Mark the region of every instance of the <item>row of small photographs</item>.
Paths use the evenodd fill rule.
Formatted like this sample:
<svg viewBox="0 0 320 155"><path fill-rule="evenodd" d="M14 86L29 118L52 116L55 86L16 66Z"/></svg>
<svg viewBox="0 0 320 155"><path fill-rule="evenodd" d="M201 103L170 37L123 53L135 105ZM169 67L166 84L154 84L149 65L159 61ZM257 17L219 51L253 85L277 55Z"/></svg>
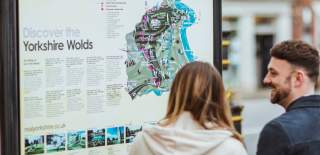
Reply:
<svg viewBox="0 0 320 155"><path fill-rule="evenodd" d="M41 135L25 136L25 155L37 154L41 154L45 152L50 153L63 151L70 150L75 150L82 149L87 147L90 148L109 145L114 145L128 143L132 143L138 132L142 131L142 125L131 125L125 127L123 126L104 129L91 129L86 131L82 131L68 132L67 135L67 149L66 146L66 138L65 134L54 134L46 135L46 142L45 141L45 136ZM107 134L107 139L106 137ZM46 147L45 144L46 143Z"/></svg>

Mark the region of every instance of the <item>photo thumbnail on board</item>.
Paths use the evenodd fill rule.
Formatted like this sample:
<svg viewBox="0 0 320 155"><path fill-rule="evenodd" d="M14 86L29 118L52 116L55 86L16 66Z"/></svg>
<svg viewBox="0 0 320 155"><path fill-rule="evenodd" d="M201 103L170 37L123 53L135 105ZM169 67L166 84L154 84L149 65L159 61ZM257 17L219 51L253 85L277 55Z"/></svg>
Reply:
<svg viewBox="0 0 320 155"><path fill-rule="evenodd" d="M120 127L116 127L108 128L107 131L107 145L123 144L124 142L124 135L125 137L124 131L124 127L122 126Z"/></svg>
<svg viewBox="0 0 320 155"><path fill-rule="evenodd" d="M142 125L129 125L131 126L126 126L126 143L132 143L134 139L137 135L137 133L142 131Z"/></svg>
<svg viewBox="0 0 320 155"><path fill-rule="evenodd" d="M47 149L46 147L47 153L51 153L56 152L65 151L66 149L66 145L65 147L66 142L66 138L65 134L50 134L52 135L47 135L47 139L46 137L47 143Z"/></svg>
<svg viewBox="0 0 320 155"><path fill-rule="evenodd" d="M25 154L28 155L36 154L40 154L44 153L44 136L26 136L25 139Z"/></svg>
<svg viewBox="0 0 320 155"><path fill-rule="evenodd" d="M88 147L90 148L92 147L105 146L105 129L90 129L92 130L88 130Z"/></svg>
<svg viewBox="0 0 320 155"><path fill-rule="evenodd" d="M75 150L79 149L86 148L86 132L84 131L77 131L75 132L70 132L68 133L67 142L67 149L70 150Z"/></svg>

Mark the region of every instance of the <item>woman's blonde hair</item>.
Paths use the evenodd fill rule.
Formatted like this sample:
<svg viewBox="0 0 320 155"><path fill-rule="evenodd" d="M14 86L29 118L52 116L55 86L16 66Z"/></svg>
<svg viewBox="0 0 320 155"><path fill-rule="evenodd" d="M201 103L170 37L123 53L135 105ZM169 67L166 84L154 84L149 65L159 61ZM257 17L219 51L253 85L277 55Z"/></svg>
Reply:
<svg viewBox="0 0 320 155"><path fill-rule="evenodd" d="M213 66L208 63L196 61L187 64L180 69L177 74L172 84L169 99L166 116L160 124L161 125L166 126L176 121L178 117L182 112L187 111L191 113L193 117L203 128L208 129L212 129L221 128L230 130L238 140L242 141L240 136L234 129L231 117L231 113L229 105L225 100L225 92L223 82L221 77L219 73ZM208 124L212 124L212 123L218 126L208 126Z"/></svg>

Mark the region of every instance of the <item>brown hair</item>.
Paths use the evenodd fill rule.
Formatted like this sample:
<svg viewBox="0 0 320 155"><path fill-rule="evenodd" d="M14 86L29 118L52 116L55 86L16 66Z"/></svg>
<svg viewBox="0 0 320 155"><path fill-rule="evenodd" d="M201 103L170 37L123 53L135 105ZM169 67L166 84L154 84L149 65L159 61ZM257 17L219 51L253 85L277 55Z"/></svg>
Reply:
<svg viewBox="0 0 320 155"><path fill-rule="evenodd" d="M232 121L231 117L231 113L229 105L225 100L225 93L223 84L222 79L219 73L213 66L208 63L195 61L187 64L180 69L176 75L171 88L166 116L160 124L165 126L175 122L180 114L185 111L191 112L194 120L198 122L203 128L208 129L215 129L218 127L208 126L208 124L217 124L219 128L224 128L229 130L234 133L234 137L242 142L240 135L235 131Z"/></svg>
<svg viewBox="0 0 320 155"><path fill-rule="evenodd" d="M312 81L316 83L319 75L319 52L315 48L308 44L301 41L296 41L290 40L288 41L284 41L276 45L270 50L270 54L271 56L276 58L281 59L288 61L292 65L304 68L307 72L307 74Z"/></svg>

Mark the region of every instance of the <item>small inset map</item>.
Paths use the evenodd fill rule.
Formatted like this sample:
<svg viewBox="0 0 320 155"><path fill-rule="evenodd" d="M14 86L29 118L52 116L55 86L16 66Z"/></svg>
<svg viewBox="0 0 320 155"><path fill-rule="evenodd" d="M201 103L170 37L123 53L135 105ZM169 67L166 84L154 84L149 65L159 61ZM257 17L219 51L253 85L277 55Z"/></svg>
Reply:
<svg viewBox="0 0 320 155"><path fill-rule="evenodd" d="M146 12L142 17L141 21L136 25L134 30L126 35L127 47L127 58L126 62L128 79L127 86L127 91L133 100L137 95L140 96L153 92L158 96L169 90L172 82L177 71L185 64L191 61L194 61L195 57L189 46L189 43L186 34L186 30L195 23L196 19L194 11L179 0L161 0L158 5L146 11Z"/></svg>

